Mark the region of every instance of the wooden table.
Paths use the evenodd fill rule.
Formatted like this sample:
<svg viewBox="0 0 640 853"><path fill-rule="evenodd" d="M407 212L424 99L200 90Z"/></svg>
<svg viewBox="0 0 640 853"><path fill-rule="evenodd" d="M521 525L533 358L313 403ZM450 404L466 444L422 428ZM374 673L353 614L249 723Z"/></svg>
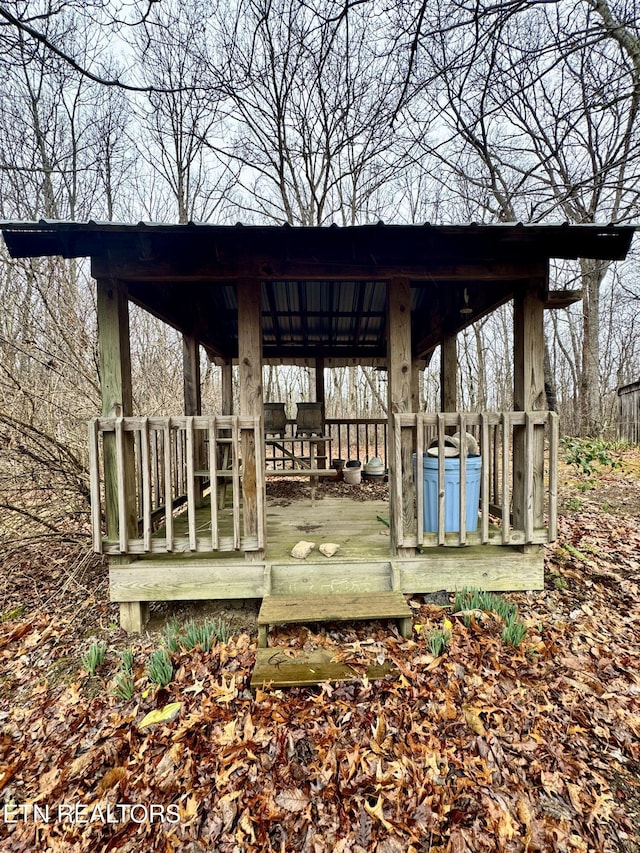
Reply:
<svg viewBox="0 0 640 853"><path fill-rule="evenodd" d="M326 468L318 468L317 463L318 459L327 457L318 457L317 452L318 445L330 445L332 438L328 436L299 436L297 437L273 438L265 438L265 445L276 448L282 452L283 459L289 459L305 473L311 472L315 475L321 475L325 472L335 475L333 471L327 472ZM308 457L299 455L294 452L296 444L308 445L309 450ZM292 471L276 470L278 474L289 475ZM292 445L290 450L286 445Z"/></svg>

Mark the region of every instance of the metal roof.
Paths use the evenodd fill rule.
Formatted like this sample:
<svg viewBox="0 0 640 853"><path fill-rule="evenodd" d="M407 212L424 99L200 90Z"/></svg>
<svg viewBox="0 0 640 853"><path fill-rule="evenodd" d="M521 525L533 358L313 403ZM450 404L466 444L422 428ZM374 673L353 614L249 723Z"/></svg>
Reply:
<svg viewBox="0 0 640 853"><path fill-rule="evenodd" d="M36 222L0 221L0 228L14 257L53 254L74 257L90 254L102 244L117 243L119 234L122 238L159 236L182 239L196 237L197 241L218 241L233 243L239 240L271 250L284 242L288 244L332 246L379 244L382 249L387 243L401 242L438 244L445 247L461 240L468 243L485 239L492 245L498 240L503 246L513 244L544 246L548 257L566 258L581 257L596 257L604 259L621 259L625 255L636 225L571 224L567 223L545 224L506 223L447 225L387 225L383 223L342 227L334 225L326 227L243 225L218 225L206 223L166 224L162 223L72 222L40 220Z"/></svg>
<svg viewBox="0 0 640 853"><path fill-rule="evenodd" d="M237 355L237 313L235 282L240 276L261 280L265 359L297 360L316 357L375 361L385 359L386 280L402 276L412 283L412 333L417 355L426 356L439 342L444 331L457 331L505 302L534 275L546 277L549 258L590 258L616 261L626 257L636 226L582 225L475 224L461 225L368 225L348 227L230 226L194 223L175 225L147 223L3 222L0 226L11 257L91 257L93 276L126 280L130 299L180 330L197 334L211 352L226 358Z"/></svg>

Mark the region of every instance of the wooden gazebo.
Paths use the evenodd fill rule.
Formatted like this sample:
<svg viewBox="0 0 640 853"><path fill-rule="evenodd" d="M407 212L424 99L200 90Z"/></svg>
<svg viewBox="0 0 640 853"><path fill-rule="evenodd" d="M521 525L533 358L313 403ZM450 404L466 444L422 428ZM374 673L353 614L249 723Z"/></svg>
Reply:
<svg viewBox="0 0 640 853"><path fill-rule="evenodd" d="M111 597L120 603L123 627L141 630L149 600L207 599L353 595L353 612L377 614L376 596L475 586L486 589L529 589L543 586L543 547L556 536L557 418L546 410L543 374L543 310L564 307L580 298L580 292L550 289L550 258L623 259L629 249L633 227L527 225L288 227L39 222L3 224L4 239L13 258L45 256L89 257L97 294L102 412L89 426L94 550L109 555ZM273 545L282 534L283 518L272 526L265 494L266 479L262 368L265 363L310 365L316 368L316 398L323 402L323 369L346 364L378 365L388 376L388 453L390 537L348 556L345 551L330 559L315 553L301 563ZM513 412L457 412L456 333L510 300L514 303ZM132 301L184 335L184 395L172 417L133 416L128 306ZM481 458L479 502L469 524L466 456L460 457L457 529L449 529L444 444L451 432L474 434ZM223 368L223 404L221 412L202 412L199 370L201 345ZM441 346L441 412L420 412L418 376L436 348ZM426 494L418 464L430 444L436 459L436 523L430 526L425 515ZM333 474L329 436L318 436L304 473L312 479ZM231 411L232 367L238 365L240 411ZM369 523L360 516L352 528Z"/></svg>

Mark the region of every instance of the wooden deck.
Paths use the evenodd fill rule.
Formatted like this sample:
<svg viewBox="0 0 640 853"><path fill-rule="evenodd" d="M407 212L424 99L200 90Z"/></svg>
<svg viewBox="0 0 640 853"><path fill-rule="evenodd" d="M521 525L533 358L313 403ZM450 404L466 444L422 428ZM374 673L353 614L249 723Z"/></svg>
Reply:
<svg viewBox="0 0 640 853"><path fill-rule="evenodd" d="M320 595L400 591L404 593L432 592L444 589L454 591L466 586L498 591L540 589L543 585L543 548L539 546L513 546L469 545L463 548L429 548L410 558L391 557L389 529L378 517L388 519L388 503L384 501L353 501L345 491L345 497L328 496L321 499L281 500L267 499L267 543L265 559L257 562L248 561L242 552L147 554L119 564L113 561L110 566L110 594L113 601L126 603L168 600L237 599L259 599L267 595ZM317 545L306 560L291 558L292 547L302 538ZM340 549L333 558L325 558L317 548L324 541L340 545ZM209 518L208 497L198 513L198 525L206 526ZM230 509L220 511L220 524L231 524ZM189 522L185 515L173 519L176 531Z"/></svg>
<svg viewBox="0 0 640 853"><path fill-rule="evenodd" d="M387 501L356 501L351 499L345 485L345 497L338 497L268 498L266 508L268 532L264 562L290 562L298 565L301 561L290 556L291 549L300 540L313 541L316 547L308 559L327 563L327 558L319 553L318 546L323 543L334 543L341 546L335 558L343 560L362 559L389 559L390 550L389 529L377 516L389 520L389 506ZM196 532L199 537L210 535L210 495L206 494L196 514ZM162 554L162 558L198 559L202 558L227 561L234 556L243 557L242 552L218 552L191 554L182 552L178 554ZM233 524L233 510L228 495L225 507L217 512L221 536L230 535ZM173 517L174 538L179 539L188 531L189 518L186 512ZM162 525L152 538L164 538L166 529Z"/></svg>
<svg viewBox="0 0 640 853"><path fill-rule="evenodd" d="M263 437L259 418L228 416L187 416L166 418L97 418L90 423L91 492L94 551L129 558L144 554L171 555L175 553L251 553L256 561L285 558L289 552L269 554L269 541L278 543L280 523L274 505L265 508L266 480L274 475L309 478L312 494L321 477L335 477L333 470L310 468L268 471L259 445ZM549 411L490 413L405 413L394 416L394 440L389 469L393 511L388 511L393 549L407 556L416 549L481 545L519 546L544 545L556 538L558 417ZM445 465L444 444L447 432L454 429L463 434L470 431L481 456L460 458L458 467ZM310 532L326 535L318 521L324 514L320 500L307 519L305 506L298 508ZM216 501L201 502L208 486L227 494L228 508ZM165 507L182 507L182 515L165 514ZM330 517L332 527L342 524L341 511ZM435 441L437 464L425 452ZM285 517L286 539L292 531ZM160 531L153 529L161 519L165 525ZM369 556L376 557L376 545ZM477 501L479 518L473 508Z"/></svg>

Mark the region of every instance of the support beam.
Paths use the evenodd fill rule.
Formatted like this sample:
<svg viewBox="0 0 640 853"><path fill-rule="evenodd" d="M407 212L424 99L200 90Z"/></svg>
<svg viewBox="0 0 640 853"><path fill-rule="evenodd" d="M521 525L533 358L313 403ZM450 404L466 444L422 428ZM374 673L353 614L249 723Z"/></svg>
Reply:
<svg viewBox="0 0 640 853"><path fill-rule="evenodd" d="M132 392L128 306L126 286L119 281L102 279L97 281L97 309L100 380L102 400L102 413L104 417L124 417L132 415ZM112 432L104 434L105 505L108 538L117 541L119 537L119 506L116 437ZM136 507L133 435L126 432L124 439L124 495L128 537L135 538L137 517Z"/></svg>
<svg viewBox="0 0 640 853"><path fill-rule="evenodd" d="M184 395L184 415L198 415L202 414L201 395L201 385L199 339L194 335L184 335L183 336L183 373Z"/></svg>
<svg viewBox="0 0 640 853"><path fill-rule="evenodd" d="M323 420L322 427L324 435L325 432L325 394L324 371L324 358L317 358L315 361L315 401L322 404ZM318 443L316 449L317 467L323 469L327 467L327 445L324 443Z"/></svg>
<svg viewBox="0 0 640 853"><path fill-rule="evenodd" d="M440 408L441 412L457 412L457 373L458 369L457 346L457 337L455 333L446 335L442 340L441 345L440 380Z"/></svg>
<svg viewBox="0 0 640 853"><path fill-rule="evenodd" d="M132 393L128 301L126 284L112 279L101 279L96 282L97 286L97 311L101 393L102 397L102 413L104 417L132 416Z"/></svg>
<svg viewBox="0 0 640 853"><path fill-rule="evenodd" d="M532 277L528 286L520 290L514 300L514 411L543 411L546 407L544 377L544 334L543 321L547 276L546 268ZM515 528L526 528L528 514L534 527L543 526L544 486L544 430L540 427L535 428L528 452L526 450L526 427L514 431L513 457L514 461L513 505L513 520Z"/></svg>
<svg viewBox="0 0 640 853"><path fill-rule="evenodd" d="M222 408L222 415L233 415L233 368L231 360L224 362L221 368L221 386Z"/></svg>
<svg viewBox="0 0 640 853"><path fill-rule="evenodd" d="M260 280L255 279L242 279L237 282L240 415L263 417L262 356L261 294ZM258 534L259 525L265 526L265 518L259 518L266 505L266 493L258 495L258 482L256 466L256 454L262 465L264 458L264 435L260 430L257 448L253 433L243 432L242 440L244 532L246 538L255 538ZM248 560L260 560L264 558L264 549L244 553Z"/></svg>
<svg viewBox="0 0 640 853"><path fill-rule="evenodd" d="M133 415L128 302L127 288L123 283L112 279L98 279L97 284L97 317L100 379L102 402L102 413L104 417L125 417ZM133 433L124 433L122 440L122 466L121 481L124 493L119 495L118 480L118 454L116 432L106 432L103 439L105 496L105 510L108 539L118 541L120 537L120 501L123 501L123 514L127 540L137 536L137 504L136 500L134 442ZM131 602L120 608L121 625L125 631L142 631L148 614L148 607L140 602ZM124 556L112 561L121 565L130 561Z"/></svg>
<svg viewBox="0 0 640 853"><path fill-rule="evenodd" d="M412 412L412 384L411 317L411 292L409 280L405 278L392 278L387 285L388 406L390 445L400 440L402 465L402 489L399 495L396 484L396 472L390 469L390 509L392 550L400 556L411 556L415 549L397 548L398 532L408 534L415 533L413 467L413 437L411 431L405 430L397 437L395 433L394 413ZM394 465L395 454L390 453L390 466Z"/></svg>
<svg viewBox="0 0 640 853"><path fill-rule="evenodd" d="M424 374L424 368L425 364L424 359L414 359L412 365L411 405L411 411L417 412L421 412L423 404L422 394Z"/></svg>
<svg viewBox="0 0 640 853"><path fill-rule="evenodd" d="M201 390L200 351L198 338L194 335L183 334L183 376L184 398L184 414L188 416L202 415ZM204 456L204 437L201 430L196 435L194 467L198 470L205 467ZM199 477L195 483L197 506L202 503L203 482Z"/></svg>

